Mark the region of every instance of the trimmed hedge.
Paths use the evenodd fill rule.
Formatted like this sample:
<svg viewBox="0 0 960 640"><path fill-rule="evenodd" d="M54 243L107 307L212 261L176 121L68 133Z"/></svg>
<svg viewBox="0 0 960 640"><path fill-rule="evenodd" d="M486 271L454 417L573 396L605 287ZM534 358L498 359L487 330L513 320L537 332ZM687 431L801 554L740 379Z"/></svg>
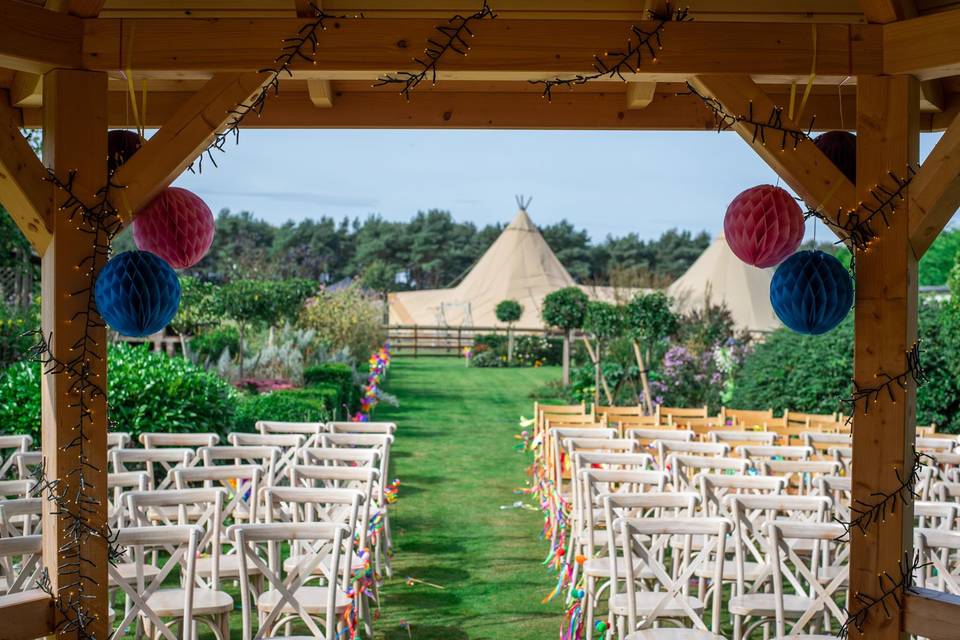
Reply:
<svg viewBox="0 0 960 640"><path fill-rule="evenodd" d="M334 388L338 391L337 408L345 404L351 413L359 409L360 389L356 382L354 370L349 366L341 363L327 363L319 365L311 366L304 370L304 387L313 388L327 386Z"/></svg>
<svg viewBox="0 0 960 640"><path fill-rule="evenodd" d="M251 432L255 430L255 423L260 420L317 422L324 422L334 419L337 415L336 411L340 391L335 387L325 385L306 389L277 391L263 394L246 394L241 397L237 407L234 430Z"/></svg>

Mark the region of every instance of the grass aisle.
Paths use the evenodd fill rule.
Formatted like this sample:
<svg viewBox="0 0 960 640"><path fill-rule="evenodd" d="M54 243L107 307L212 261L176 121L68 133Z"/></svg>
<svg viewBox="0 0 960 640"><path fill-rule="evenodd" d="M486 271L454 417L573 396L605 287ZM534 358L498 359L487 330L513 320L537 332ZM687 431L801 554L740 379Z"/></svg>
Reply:
<svg viewBox="0 0 960 640"><path fill-rule="evenodd" d="M513 449L519 416L533 413L529 392L535 387L560 375L558 369L467 369L458 358L396 358L392 364L386 388L401 401L398 408L381 405L374 419L398 422L398 434L393 451L393 474L401 480L400 499L391 512L395 548L394 577L384 588L382 617L376 624L376 638L385 640L478 639L542 640L557 636L561 617L560 604L540 605L540 600L551 589L551 577L540 563L547 548L536 536L543 522L539 512L499 508L523 497L512 492L524 484L526 457ZM447 587L443 591L420 584L408 588L404 580L409 576ZM401 621L409 622L409 634L401 625Z"/></svg>

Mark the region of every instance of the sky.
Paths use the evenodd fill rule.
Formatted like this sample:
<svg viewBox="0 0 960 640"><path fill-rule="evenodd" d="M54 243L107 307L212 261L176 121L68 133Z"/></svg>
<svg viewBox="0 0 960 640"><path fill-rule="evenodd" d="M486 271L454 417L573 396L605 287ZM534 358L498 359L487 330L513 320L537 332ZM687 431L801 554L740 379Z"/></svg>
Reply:
<svg viewBox="0 0 960 640"><path fill-rule="evenodd" d="M379 214L390 220L408 221L418 210L448 209L456 220L484 224L510 221L516 212L515 195L533 197L528 212L541 227L565 219L588 230L594 240L634 233L649 240L672 228L719 233L727 204L742 190L764 183L776 183L777 175L734 133L626 131L329 130L245 130L241 133L240 144L217 156L218 168L205 161L202 173L185 173L175 184L198 193L215 213L223 208L248 211L274 224L324 215L339 219ZM921 158L925 156L941 134L921 134Z"/></svg>

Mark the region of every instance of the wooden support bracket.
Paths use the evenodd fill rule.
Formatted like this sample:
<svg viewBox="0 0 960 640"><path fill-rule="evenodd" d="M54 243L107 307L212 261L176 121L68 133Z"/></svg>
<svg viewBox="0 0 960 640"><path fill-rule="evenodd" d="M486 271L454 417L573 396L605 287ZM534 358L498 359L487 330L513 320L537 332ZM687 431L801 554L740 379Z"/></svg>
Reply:
<svg viewBox="0 0 960 640"><path fill-rule="evenodd" d="M19 130L19 117L17 111L11 106L8 92L0 90L0 202L7 210L38 254L42 255L51 240L50 206L51 186L44 179L47 173L42 163Z"/></svg>
<svg viewBox="0 0 960 640"><path fill-rule="evenodd" d="M0 67L35 73L43 73L55 67L77 68L82 66L83 20L72 16L46 10L31 3L9 0L0 0Z"/></svg>
<svg viewBox="0 0 960 640"><path fill-rule="evenodd" d="M172 116L115 174L114 182L125 187L118 205L124 217L124 223L128 224L140 209L181 174L206 148L216 133L232 120L231 112L237 105L246 103L258 92L268 78L266 73L249 72L217 74L175 112Z"/></svg>
<svg viewBox="0 0 960 640"><path fill-rule="evenodd" d="M912 182L910 192L910 239L914 253L920 259L960 206L960 115L956 115L949 127L930 153Z"/></svg>
<svg viewBox="0 0 960 640"><path fill-rule="evenodd" d="M960 596L923 588L913 588L905 596L901 619L901 629L908 634L925 637L931 640L955 640L960 623Z"/></svg>

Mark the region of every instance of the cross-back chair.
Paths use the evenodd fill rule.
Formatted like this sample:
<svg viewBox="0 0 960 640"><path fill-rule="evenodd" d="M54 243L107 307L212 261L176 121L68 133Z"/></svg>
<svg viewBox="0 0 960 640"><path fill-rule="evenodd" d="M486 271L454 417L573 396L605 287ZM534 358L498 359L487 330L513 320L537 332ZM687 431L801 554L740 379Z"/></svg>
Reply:
<svg viewBox="0 0 960 640"><path fill-rule="evenodd" d="M31 436L27 435L4 435L0 437L0 480L9 478L17 470L15 460L12 455L19 452L26 452L30 450L33 440Z"/></svg>
<svg viewBox="0 0 960 640"><path fill-rule="evenodd" d="M173 478L169 473L173 468L190 466L196 462L195 450L187 448L167 448L151 449L119 448L108 451L110 466L113 473L141 470L145 470L149 476L153 487L159 490L166 489L172 485ZM141 467L141 469L129 467Z"/></svg>

